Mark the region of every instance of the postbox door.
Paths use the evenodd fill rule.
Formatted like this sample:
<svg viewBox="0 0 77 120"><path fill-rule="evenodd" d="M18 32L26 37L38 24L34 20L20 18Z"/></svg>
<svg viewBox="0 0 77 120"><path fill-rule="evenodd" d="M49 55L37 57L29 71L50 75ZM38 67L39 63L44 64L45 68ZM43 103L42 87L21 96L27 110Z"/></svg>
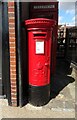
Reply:
<svg viewBox="0 0 77 120"><path fill-rule="evenodd" d="M35 33L31 33L30 35L33 35L33 40L29 40L29 48L31 48L29 52L29 83L30 85L41 86L46 85L50 83L50 61L51 49L50 51L51 45L51 36L50 38L51 34L51 31L48 31L48 33L43 32L42 34L36 34L35 36Z"/></svg>

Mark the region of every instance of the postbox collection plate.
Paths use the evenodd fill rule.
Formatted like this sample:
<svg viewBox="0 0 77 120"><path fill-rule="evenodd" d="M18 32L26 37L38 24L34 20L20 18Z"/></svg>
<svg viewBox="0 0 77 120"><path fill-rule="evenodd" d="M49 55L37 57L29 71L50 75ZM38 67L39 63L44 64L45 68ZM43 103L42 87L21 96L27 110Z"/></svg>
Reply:
<svg viewBox="0 0 77 120"><path fill-rule="evenodd" d="M36 41L36 52L34 53L39 54L44 54L44 41Z"/></svg>

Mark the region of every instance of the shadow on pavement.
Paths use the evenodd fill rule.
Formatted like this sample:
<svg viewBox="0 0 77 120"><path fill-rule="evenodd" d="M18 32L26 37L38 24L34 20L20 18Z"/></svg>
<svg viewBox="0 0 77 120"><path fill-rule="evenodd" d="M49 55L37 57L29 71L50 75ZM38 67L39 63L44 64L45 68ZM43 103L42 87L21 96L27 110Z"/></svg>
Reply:
<svg viewBox="0 0 77 120"><path fill-rule="evenodd" d="M51 98L50 99L54 98L58 95L60 91L70 83L74 82L76 80L72 77L67 75L71 75L72 69L71 67L70 69L70 63L69 63L66 61L62 59L57 59L57 63L56 72L54 76L54 77L51 78Z"/></svg>

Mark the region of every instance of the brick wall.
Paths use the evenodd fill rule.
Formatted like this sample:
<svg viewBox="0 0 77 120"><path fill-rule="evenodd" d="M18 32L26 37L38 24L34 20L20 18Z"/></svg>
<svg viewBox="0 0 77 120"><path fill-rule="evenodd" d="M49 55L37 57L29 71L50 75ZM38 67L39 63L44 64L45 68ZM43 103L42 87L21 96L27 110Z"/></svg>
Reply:
<svg viewBox="0 0 77 120"><path fill-rule="evenodd" d="M15 29L15 5L13 1L12 2L8 2L8 14L9 28L9 44L10 58L10 76L11 90L11 102L12 106L17 106L17 87L16 83L17 85L16 71L16 41L15 34L16 36Z"/></svg>

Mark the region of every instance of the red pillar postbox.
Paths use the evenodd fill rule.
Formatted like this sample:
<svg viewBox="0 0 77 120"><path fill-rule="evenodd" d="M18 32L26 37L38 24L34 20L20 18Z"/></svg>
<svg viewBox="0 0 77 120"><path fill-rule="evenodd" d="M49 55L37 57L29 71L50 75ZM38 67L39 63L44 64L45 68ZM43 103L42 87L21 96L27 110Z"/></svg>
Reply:
<svg viewBox="0 0 77 120"><path fill-rule="evenodd" d="M28 35L28 58L29 64L28 62L29 67L28 65L29 73L28 71L29 77L29 102L34 105L36 106L40 106L45 104L49 101L50 97L50 65L51 59L50 61L51 57L52 37L51 38L52 34L52 31L55 24L56 24L54 20L47 19L43 18L35 18L37 19L26 20L25 23L26 27L27 25Z"/></svg>

